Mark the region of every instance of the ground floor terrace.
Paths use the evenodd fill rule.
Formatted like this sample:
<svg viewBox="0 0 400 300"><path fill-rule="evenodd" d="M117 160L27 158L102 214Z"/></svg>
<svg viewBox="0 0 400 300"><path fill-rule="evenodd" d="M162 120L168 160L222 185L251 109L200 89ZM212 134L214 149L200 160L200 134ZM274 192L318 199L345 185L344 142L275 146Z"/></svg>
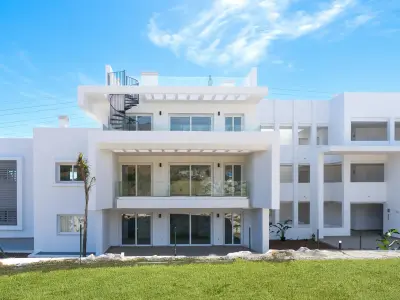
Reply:
<svg viewBox="0 0 400 300"><path fill-rule="evenodd" d="M96 232L96 253L101 254L114 247L121 247L142 253L151 253L161 250L165 252L171 252L172 247L191 247L224 246L224 251L228 253L240 249L250 249L256 252L266 252L269 248L269 213L267 209L228 209L161 209L156 211L143 209L115 209L102 211L99 226L93 227ZM144 248L141 250L133 250L135 248ZM205 252L200 250L199 254Z"/></svg>

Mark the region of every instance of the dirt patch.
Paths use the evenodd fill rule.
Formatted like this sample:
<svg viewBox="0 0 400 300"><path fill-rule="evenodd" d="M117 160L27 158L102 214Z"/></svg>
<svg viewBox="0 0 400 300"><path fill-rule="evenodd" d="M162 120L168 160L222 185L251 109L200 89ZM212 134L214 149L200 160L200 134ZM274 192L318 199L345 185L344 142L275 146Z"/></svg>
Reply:
<svg viewBox="0 0 400 300"><path fill-rule="evenodd" d="M307 247L307 248L312 250L317 249L326 250L333 249L337 249L337 248L325 243L321 242L319 242L319 246L318 247L318 243L311 240L289 240L285 241L275 240L270 240L269 248L272 249L283 250L288 249L292 249L296 250L300 248L301 247Z"/></svg>

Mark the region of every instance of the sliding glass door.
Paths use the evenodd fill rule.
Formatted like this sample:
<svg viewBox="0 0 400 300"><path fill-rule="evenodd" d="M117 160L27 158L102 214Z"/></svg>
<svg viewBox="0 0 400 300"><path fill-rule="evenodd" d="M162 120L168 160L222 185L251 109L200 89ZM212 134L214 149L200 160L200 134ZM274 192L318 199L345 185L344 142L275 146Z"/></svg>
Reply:
<svg viewBox="0 0 400 300"><path fill-rule="evenodd" d="M151 215L147 214L122 214L122 245L151 245Z"/></svg>
<svg viewBox="0 0 400 300"><path fill-rule="evenodd" d="M212 186L211 165L170 165L170 196L211 196L212 190Z"/></svg>
<svg viewBox="0 0 400 300"><path fill-rule="evenodd" d="M170 214L170 244L175 244L175 240L177 245L207 245L211 244L211 214L204 213L206 214Z"/></svg>
<svg viewBox="0 0 400 300"><path fill-rule="evenodd" d="M151 196L151 192L152 188L151 183L152 179L151 178L151 165L122 165L122 196Z"/></svg>
<svg viewBox="0 0 400 300"><path fill-rule="evenodd" d="M242 180L243 176L242 175L242 165L232 164L228 164L226 165L225 166L225 195L236 196L242 196L243 183Z"/></svg>
<svg viewBox="0 0 400 300"><path fill-rule="evenodd" d="M225 214L224 225L225 239L225 244L229 245L232 244L241 244L241 215L236 213L230 214L232 213L227 213Z"/></svg>

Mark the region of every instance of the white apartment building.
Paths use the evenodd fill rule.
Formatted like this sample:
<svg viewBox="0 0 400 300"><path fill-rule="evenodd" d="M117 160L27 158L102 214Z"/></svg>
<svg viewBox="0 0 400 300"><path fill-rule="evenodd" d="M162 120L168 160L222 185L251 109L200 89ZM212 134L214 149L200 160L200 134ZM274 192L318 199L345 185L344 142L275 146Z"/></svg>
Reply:
<svg viewBox="0 0 400 300"><path fill-rule="evenodd" d="M269 249L269 240L277 237L269 231L269 224L291 220L292 226L288 233L289 238L310 238L313 233L321 237L350 235L352 230L383 230L400 227L400 202L397 198L397 180L400 176L400 111L396 114L400 93L344 93L328 101L286 100L265 100L269 89L257 85L257 69L253 68L245 78L170 78L147 72L135 79L124 72L116 72L106 65L106 84L102 86L78 86L78 106L102 125L102 129L68 128L68 116L59 117L60 128L35 128L31 139L0 139L0 245L7 251L30 251L37 254L69 254L79 252L79 223L84 211L84 191L75 164L78 153L82 152L88 158L92 174L97 179L90 196L89 213L88 251L100 254L112 246L167 246L175 244L190 246L217 245L241 245L262 253Z"/></svg>

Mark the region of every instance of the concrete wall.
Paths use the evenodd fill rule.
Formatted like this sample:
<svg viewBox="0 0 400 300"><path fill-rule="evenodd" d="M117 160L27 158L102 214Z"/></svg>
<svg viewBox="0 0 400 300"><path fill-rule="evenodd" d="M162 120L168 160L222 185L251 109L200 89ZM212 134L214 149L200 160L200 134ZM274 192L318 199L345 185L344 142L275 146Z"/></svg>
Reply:
<svg viewBox="0 0 400 300"><path fill-rule="evenodd" d="M269 209L254 209L252 212L251 238L251 248L256 251L260 253L265 253L269 248Z"/></svg>
<svg viewBox="0 0 400 300"><path fill-rule="evenodd" d="M386 165L387 197L387 201L384 206L383 218L384 222L384 231L386 231L393 228L400 229L400 203L399 199L400 191L400 186L399 182L400 174L400 154L388 154L388 160L390 163Z"/></svg>
<svg viewBox="0 0 400 300"><path fill-rule="evenodd" d="M79 151L87 155L88 148L87 143L88 129L61 129L39 128L34 130L33 139L33 174L37 174L32 178L34 186L33 190L34 206L34 238L35 251L79 251L79 235L75 234L67 235L58 233L57 222L57 215L61 214L74 215L84 215L84 191L82 183L56 183L56 163L70 163L75 162ZM93 231L90 231L88 239L88 251L95 251ZM89 228L96 228L94 222L96 220L89 215Z"/></svg>

